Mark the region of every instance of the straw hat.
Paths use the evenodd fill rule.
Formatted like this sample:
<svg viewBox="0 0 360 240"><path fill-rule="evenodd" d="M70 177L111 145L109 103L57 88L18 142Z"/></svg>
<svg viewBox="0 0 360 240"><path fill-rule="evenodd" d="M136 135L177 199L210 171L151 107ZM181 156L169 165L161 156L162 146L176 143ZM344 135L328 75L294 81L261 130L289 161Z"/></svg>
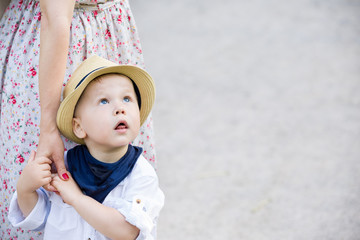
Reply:
<svg viewBox="0 0 360 240"><path fill-rule="evenodd" d="M152 77L144 70L136 66L128 65L119 65L98 56L94 55L85 60L73 73L66 86L63 93L63 100L61 103L57 113L57 125L61 133L67 138L79 144L84 144L83 140L75 136L72 129L72 121L74 114L75 107L80 97L88 84L95 78L102 75L110 73L118 73L129 77L136 85L139 91L141 100L140 115L140 124L142 125L147 118L151 110L155 100L155 86Z"/></svg>

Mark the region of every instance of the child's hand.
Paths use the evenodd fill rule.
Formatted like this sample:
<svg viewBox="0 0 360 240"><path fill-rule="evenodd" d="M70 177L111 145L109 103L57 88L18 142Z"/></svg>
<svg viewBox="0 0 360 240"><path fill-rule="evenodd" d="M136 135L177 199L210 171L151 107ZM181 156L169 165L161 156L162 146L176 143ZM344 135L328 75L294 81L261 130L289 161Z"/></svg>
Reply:
<svg viewBox="0 0 360 240"><path fill-rule="evenodd" d="M51 174L51 160L45 157L36 158L36 152L32 151L27 164L23 170L21 176L20 174L19 180L17 185L17 189L23 193L28 193L36 191L38 188L51 182L52 179Z"/></svg>
<svg viewBox="0 0 360 240"><path fill-rule="evenodd" d="M64 202L70 205L73 205L74 201L79 199L80 197L84 195L73 178L72 177L70 173L69 174L69 179L66 181L60 179L58 175L53 176L53 181L52 179L51 185L57 189L57 191L62 198Z"/></svg>

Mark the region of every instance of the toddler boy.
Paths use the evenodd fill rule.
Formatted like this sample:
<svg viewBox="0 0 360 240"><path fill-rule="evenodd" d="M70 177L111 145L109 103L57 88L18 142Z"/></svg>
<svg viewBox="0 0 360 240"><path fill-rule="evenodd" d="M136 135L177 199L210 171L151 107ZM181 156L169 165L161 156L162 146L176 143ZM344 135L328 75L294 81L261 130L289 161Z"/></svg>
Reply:
<svg viewBox="0 0 360 240"><path fill-rule="evenodd" d="M158 179L153 168L141 155L143 149L130 145L139 132L140 126L144 123L152 108L155 98L155 87L151 76L139 67L127 65L119 65L98 56L92 56L86 60L75 70L64 89L64 98L58 110L57 123L62 134L69 139L80 144L65 153L65 162L70 173L68 182L61 180L58 176L51 175L50 168L51 161L46 158L36 158L33 152L18 181L17 190L12 199L9 212L9 218L13 226L31 230L44 230L44 239L155 239L157 218L164 203L164 196L158 185ZM57 189L56 193L46 191L41 187L49 183Z"/></svg>

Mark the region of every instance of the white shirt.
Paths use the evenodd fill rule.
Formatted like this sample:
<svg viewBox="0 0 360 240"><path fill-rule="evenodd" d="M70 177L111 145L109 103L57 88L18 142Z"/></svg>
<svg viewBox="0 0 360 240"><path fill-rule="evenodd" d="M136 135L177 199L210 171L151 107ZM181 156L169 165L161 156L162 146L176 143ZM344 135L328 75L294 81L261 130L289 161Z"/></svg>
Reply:
<svg viewBox="0 0 360 240"><path fill-rule="evenodd" d="M131 173L108 194L102 204L116 209L124 216L129 223L137 227L140 231L137 240L151 240L156 239L156 226L159 213L164 204L164 194L159 188L157 176L152 166L147 162L143 156L140 156L135 165ZM44 230L44 240L69 239L90 239L103 240L109 239L97 231L84 220L76 211L73 207L63 202L62 198L53 192L49 192L42 188L37 190L38 196L38 202L30 214L25 219L17 203L17 193L15 192L12 198L10 205L8 218L14 227L20 227L27 230Z"/></svg>

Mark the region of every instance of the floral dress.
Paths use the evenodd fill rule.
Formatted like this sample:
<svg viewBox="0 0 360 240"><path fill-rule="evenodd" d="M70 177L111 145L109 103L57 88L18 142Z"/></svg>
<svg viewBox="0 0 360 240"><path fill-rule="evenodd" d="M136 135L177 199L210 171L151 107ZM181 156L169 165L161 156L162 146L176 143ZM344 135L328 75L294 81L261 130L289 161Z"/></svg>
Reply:
<svg viewBox="0 0 360 240"><path fill-rule="evenodd" d="M41 17L39 0L12 0L5 12L0 22L0 156L0 208L1 212L0 221L0 239L42 239L42 232L29 232L11 226L7 218L9 202L16 187L17 180L32 150L36 150L39 136L39 128L40 112L38 82L40 31L40 23ZM96 54L120 64L133 64L144 68L144 63L142 51L135 22L127 0L97 0L98 4L93 0L84 1L78 0L75 7L72 22L67 67L64 82L64 86L75 68L85 59L89 56ZM139 136L135 139L133 144L144 148L143 156L154 166L155 156L151 115L141 128ZM76 145L64 138L66 150Z"/></svg>

